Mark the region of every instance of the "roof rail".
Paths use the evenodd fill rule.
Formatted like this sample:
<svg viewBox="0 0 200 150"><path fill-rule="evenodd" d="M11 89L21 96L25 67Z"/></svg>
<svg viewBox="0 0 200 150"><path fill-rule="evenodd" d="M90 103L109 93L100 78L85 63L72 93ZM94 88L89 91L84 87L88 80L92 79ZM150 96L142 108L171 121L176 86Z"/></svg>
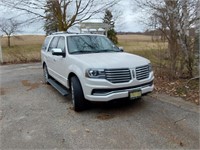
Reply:
<svg viewBox="0 0 200 150"><path fill-rule="evenodd" d="M64 34L80 34L76 32L61 31L60 31L58 32L51 33L51 35Z"/></svg>
<svg viewBox="0 0 200 150"><path fill-rule="evenodd" d="M57 32L51 33L51 35L62 34L67 33L64 31L61 31Z"/></svg>

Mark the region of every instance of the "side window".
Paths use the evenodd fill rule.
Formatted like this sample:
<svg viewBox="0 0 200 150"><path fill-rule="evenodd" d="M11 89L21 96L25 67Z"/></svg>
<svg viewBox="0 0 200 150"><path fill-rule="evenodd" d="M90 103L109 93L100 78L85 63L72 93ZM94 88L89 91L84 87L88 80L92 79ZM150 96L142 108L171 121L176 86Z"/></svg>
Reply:
<svg viewBox="0 0 200 150"><path fill-rule="evenodd" d="M57 44L58 44L59 37L54 37L51 42L48 49L48 53L49 51L50 53L53 48L57 48Z"/></svg>
<svg viewBox="0 0 200 150"><path fill-rule="evenodd" d="M51 38L52 37L46 37L44 42L42 46L42 50L45 51L46 50L48 45Z"/></svg>
<svg viewBox="0 0 200 150"><path fill-rule="evenodd" d="M60 37L58 43L57 48L60 48L64 53L65 51L65 38L64 37Z"/></svg>

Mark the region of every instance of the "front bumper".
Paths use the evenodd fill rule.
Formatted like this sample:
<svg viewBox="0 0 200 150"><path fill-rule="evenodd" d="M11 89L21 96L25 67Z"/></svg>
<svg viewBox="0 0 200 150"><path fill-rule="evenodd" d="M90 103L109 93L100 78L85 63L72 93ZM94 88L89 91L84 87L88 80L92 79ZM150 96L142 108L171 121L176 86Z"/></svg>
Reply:
<svg viewBox="0 0 200 150"><path fill-rule="evenodd" d="M84 84L83 88L84 94L86 99L90 101L101 102L107 102L112 100L121 98L125 98L129 97L129 92L136 90L141 90L142 94L144 94L152 92L154 88L153 79L154 79L153 72L149 77L148 79L142 81L132 80L128 83L118 84L113 84L105 80L96 80L88 79L87 83Z"/></svg>

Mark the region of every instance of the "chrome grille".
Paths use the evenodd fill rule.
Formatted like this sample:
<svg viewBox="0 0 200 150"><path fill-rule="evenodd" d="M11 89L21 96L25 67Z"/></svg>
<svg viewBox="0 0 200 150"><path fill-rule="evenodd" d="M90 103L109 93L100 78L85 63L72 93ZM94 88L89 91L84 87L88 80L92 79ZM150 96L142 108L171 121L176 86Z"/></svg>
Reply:
<svg viewBox="0 0 200 150"><path fill-rule="evenodd" d="M147 79L149 76L149 65L144 66L138 67L136 69L136 79L139 80Z"/></svg>
<svg viewBox="0 0 200 150"><path fill-rule="evenodd" d="M112 83L120 83L129 82L131 79L131 74L129 69L127 68L123 69L105 69L105 71L106 79Z"/></svg>

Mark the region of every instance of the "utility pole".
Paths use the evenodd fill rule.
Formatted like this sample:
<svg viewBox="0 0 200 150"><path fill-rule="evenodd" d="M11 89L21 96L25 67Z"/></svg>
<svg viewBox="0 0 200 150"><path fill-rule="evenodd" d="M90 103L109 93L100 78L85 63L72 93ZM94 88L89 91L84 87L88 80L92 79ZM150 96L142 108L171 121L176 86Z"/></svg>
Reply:
<svg viewBox="0 0 200 150"><path fill-rule="evenodd" d="M1 42L1 37L3 36L0 36L0 62L2 65L3 61L2 49Z"/></svg>

